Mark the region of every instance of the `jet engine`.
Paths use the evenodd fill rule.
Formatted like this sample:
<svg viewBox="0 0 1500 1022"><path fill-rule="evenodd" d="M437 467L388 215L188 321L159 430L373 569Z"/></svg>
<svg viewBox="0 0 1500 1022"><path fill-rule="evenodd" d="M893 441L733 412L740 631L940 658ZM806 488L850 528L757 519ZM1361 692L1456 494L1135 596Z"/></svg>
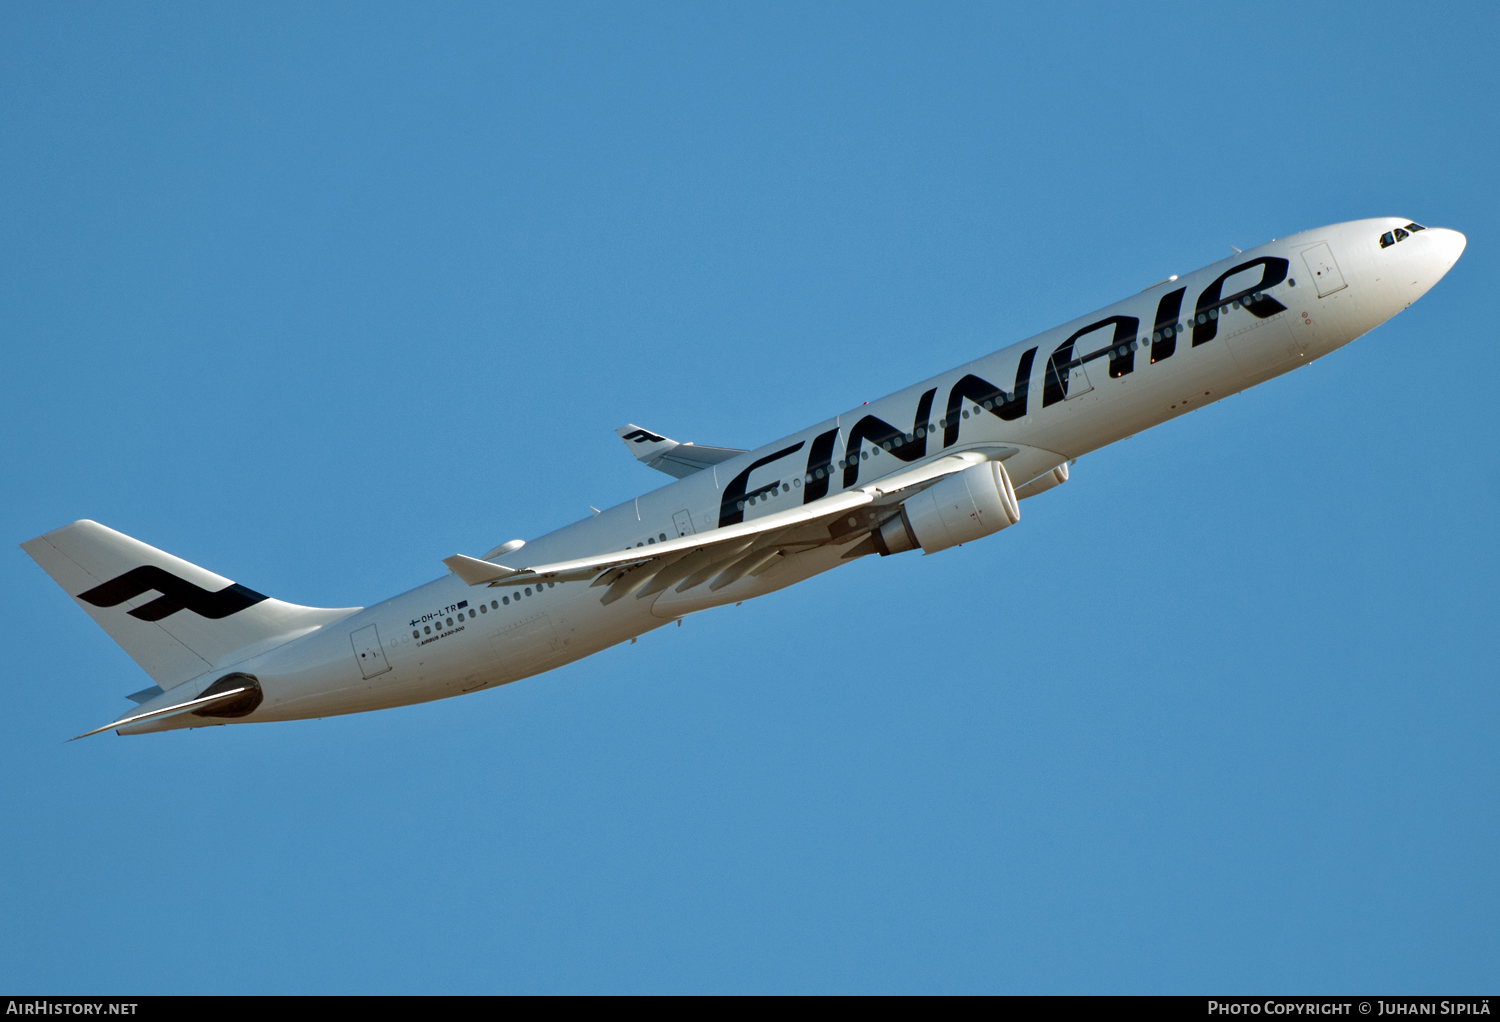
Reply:
<svg viewBox="0 0 1500 1022"><path fill-rule="evenodd" d="M883 556L920 548L928 554L980 538L1015 524L1020 516L1016 495L1008 474L1000 462L986 462L948 476L900 505L898 514L884 523L872 536L876 550Z"/></svg>
<svg viewBox="0 0 1500 1022"><path fill-rule="evenodd" d="M1068 464L1065 462L1039 477L1016 488L1016 495L1018 500L1027 498L1046 491L1067 481L1069 477Z"/></svg>

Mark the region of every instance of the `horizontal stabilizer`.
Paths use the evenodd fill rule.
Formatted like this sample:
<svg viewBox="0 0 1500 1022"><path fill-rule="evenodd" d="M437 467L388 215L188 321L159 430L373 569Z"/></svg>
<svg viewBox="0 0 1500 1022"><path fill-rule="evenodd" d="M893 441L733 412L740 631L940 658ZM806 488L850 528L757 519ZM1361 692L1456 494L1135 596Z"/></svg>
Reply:
<svg viewBox="0 0 1500 1022"><path fill-rule="evenodd" d="M738 449L724 448L677 442L632 424L628 424L615 430L635 457L644 464L677 478L684 478L697 472L728 460L746 451Z"/></svg>
<svg viewBox="0 0 1500 1022"><path fill-rule="evenodd" d="M105 725L83 733L67 741L72 741L110 730L162 719L195 710L201 710L232 702L253 691L255 686L242 685L206 696L202 696L170 706L121 718Z"/></svg>

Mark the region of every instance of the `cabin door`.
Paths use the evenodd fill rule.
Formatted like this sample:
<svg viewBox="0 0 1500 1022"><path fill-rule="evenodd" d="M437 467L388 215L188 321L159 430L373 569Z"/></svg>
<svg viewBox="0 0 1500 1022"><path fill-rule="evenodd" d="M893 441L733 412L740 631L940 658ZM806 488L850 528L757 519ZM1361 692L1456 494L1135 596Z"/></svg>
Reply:
<svg viewBox="0 0 1500 1022"><path fill-rule="evenodd" d="M1326 243L1320 243L1302 251L1302 257L1315 284L1320 298L1346 287L1346 283L1335 261L1330 248Z"/></svg>

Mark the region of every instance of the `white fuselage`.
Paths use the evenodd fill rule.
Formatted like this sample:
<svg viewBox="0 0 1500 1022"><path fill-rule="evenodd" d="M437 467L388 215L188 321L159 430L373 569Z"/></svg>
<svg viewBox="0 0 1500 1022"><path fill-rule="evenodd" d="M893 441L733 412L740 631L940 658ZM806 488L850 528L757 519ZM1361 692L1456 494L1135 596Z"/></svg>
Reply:
<svg viewBox="0 0 1500 1022"><path fill-rule="evenodd" d="M1457 232L1428 228L1384 248L1379 238L1409 221L1383 218L1344 223L1270 242L1148 290L533 540L524 549L530 562L557 561L708 532L739 519L750 521L954 452L980 449L1001 460L1017 487L1077 457L1308 363L1369 331L1420 297L1454 264L1465 242ZM517 680L584 657L699 610L758 597L843 564L851 545L828 544L786 557L771 569L713 590L707 585L601 602L602 590L586 581L511 587L470 586L452 573L242 661L222 664L192 684L203 688L229 670L254 674L265 693L260 707L235 723L329 716L437 699ZM187 715L126 729L148 731L227 722ZM891 449L881 445L880 424L891 424L902 435ZM1246 303L1222 303L1246 289Z"/></svg>

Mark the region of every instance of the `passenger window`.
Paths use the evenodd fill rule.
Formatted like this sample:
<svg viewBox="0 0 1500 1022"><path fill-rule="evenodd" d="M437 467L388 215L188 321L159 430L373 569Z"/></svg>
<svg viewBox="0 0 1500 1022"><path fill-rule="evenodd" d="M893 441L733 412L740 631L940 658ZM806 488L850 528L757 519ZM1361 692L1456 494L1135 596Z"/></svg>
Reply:
<svg viewBox="0 0 1500 1022"><path fill-rule="evenodd" d="M1389 247L1396 242L1392 233L1388 232L1380 236L1380 245L1381 249Z"/></svg>
<svg viewBox="0 0 1500 1022"><path fill-rule="evenodd" d="M1395 241L1399 242L1404 240L1410 236L1408 232L1399 228L1394 231Z"/></svg>

